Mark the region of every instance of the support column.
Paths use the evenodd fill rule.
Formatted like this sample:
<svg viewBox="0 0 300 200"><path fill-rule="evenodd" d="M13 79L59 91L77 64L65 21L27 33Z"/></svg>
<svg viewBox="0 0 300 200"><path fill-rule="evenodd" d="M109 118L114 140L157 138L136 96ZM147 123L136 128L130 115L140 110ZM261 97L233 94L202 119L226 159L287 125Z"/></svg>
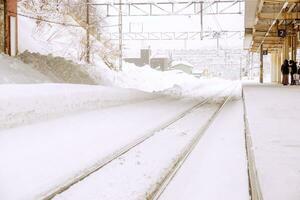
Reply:
<svg viewBox="0 0 300 200"><path fill-rule="evenodd" d="M254 54L255 53L251 52L251 60L250 73L249 71L250 75L250 80L253 80L253 75L254 61Z"/></svg>
<svg viewBox="0 0 300 200"><path fill-rule="evenodd" d="M291 45L292 49L291 47L291 59L295 61L296 61L297 53L297 44L298 40L297 42L297 36L292 36Z"/></svg>
<svg viewBox="0 0 300 200"><path fill-rule="evenodd" d="M281 83L282 78L281 69L281 65L282 65L284 60L282 58L282 52L278 52L277 57L277 77L278 83Z"/></svg>
<svg viewBox="0 0 300 200"><path fill-rule="evenodd" d="M289 60L290 59L289 56L289 37L285 37L284 39L284 43L282 51L282 59L284 62L285 59Z"/></svg>
<svg viewBox="0 0 300 200"><path fill-rule="evenodd" d="M263 43L260 48L260 83L263 83L263 75L264 77L263 70Z"/></svg>
<svg viewBox="0 0 300 200"><path fill-rule="evenodd" d="M276 53L272 53L271 56L271 82L276 83L277 81L277 57L276 59L277 54Z"/></svg>

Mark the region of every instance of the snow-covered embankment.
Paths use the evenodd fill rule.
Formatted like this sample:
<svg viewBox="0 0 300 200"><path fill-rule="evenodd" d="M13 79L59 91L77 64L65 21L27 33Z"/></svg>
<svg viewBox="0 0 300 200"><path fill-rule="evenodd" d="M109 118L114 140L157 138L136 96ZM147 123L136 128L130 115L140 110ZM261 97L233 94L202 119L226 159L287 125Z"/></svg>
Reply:
<svg viewBox="0 0 300 200"><path fill-rule="evenodd" d="M62 84L35 84L19 85L12 84L8 85L0 85L0 93L5 95L0 95L0 128L8 128L38 120L65 115L68 113L114 106L156 98L153 94L141 92L136 90L126 90L115 88L99 86L78 85Z"/></svg>

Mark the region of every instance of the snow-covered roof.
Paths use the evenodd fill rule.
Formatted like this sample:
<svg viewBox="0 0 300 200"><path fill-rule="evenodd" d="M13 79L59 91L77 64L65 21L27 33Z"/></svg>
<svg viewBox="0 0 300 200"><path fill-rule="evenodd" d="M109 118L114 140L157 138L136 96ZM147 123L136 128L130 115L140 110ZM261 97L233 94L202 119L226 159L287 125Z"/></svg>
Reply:
<svg viewBox="0 0 300 200"><path fill-rule="evenodd" d="M194 67L193 64L192 64L187 61L172 61L171 66L172 67L176 66L177 65L181 65L179 64L189 66L191 67Z"/></svg>
<svg viewBox="0 0 300 200"><path fill-rule="evenodd" d="M204 70L200 69L193 69L193 73L203 73Z"/></svg>

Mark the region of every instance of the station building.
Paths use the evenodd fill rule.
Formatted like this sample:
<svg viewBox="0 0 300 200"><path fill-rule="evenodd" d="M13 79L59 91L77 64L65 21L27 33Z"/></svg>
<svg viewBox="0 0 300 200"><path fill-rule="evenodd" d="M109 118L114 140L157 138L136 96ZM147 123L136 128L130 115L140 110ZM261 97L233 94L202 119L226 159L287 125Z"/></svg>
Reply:
<svg viewBox="0 0 300 200"><path fill-rule="evenodd" d="M263 76L264 68L263 63L264 55L271 54L271 81L277 83L281 82L281 65L285 59L297 61L297 50L300 44L300 37L299 33L300 29L300 0L245 0L245 31L244 48L251 52L260 54L260 82L263 83Z"/></svg>

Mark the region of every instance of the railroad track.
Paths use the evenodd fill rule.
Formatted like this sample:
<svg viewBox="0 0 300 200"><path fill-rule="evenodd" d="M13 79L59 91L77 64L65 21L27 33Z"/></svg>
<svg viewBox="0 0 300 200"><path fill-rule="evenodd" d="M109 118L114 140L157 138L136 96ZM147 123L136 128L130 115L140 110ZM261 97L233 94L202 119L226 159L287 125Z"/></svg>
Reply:
<svg viewBox="0 0 300 200"><path fill-rule="evenodd" d="M43 195L38 199L44 200L48 200L52 199L56 196L68 190L72 186L88 177L113 161L117 159L125 154L137 146L143 143L147 140L151 138L157 133L162 130L167 128L178 121L183 118L190 113L207 103L214 98L218 96L223 92L227 90L231 90L234 86L230 85L226 90L221 91L210 97L205 99L202 101L193 105L189 108L172 119L166 123L161 125L162 126L157 127L133 142L120 149L113 154L108 156L87 169L77 176L72 178L63 184L48 192ZM214 115L213 118L218 114L225 103L222 103L222 105ZM197 137L193 143L193 147L200 138L200 137ZM209 124L214 120L211 118ZM226 102L230 99L226 98ZM155 194L160 194L156 192ZM206 128L209 126L208 124Z"/></svg>
<svg viewBox="0 0 300 200"><path fill-rule="evenodd" d="M206 131L210 126L218 115L222 110L226 104L226 103L232 99L232 95L231 95L224 99L224 100L213 114L205 125L199 130L194 138L180 156L178 160L175 163L165 175L160 182L161 183L158 183L156 188L148 195L146 199L149 200L156 200L160 197L167 187L171 182L186 160L197 145L202 137ZM233 91L236 89L235 87Z"/></svg>

